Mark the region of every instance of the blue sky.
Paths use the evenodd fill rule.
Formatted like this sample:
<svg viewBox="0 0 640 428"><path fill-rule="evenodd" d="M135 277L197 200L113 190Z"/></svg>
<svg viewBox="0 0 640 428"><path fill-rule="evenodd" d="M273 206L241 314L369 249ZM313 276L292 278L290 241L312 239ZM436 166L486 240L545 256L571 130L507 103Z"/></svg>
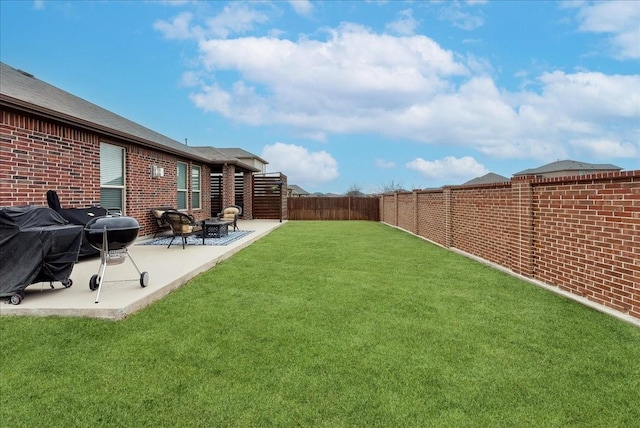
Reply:
<svg viewBox="0 0 640 428"><path fill-rule="evenodd" d="M355 188L370 194L393 186L409 189L459 184L492 171L510 178L513 173L563 159L615 164L625 169L640 169L640 1L319 1L204 2L200 1L4 1L0 2L0 59L5 63L179 141L195 146L240 147L269 161L268 171L280 171L308 191L343 193Z"/></svg>

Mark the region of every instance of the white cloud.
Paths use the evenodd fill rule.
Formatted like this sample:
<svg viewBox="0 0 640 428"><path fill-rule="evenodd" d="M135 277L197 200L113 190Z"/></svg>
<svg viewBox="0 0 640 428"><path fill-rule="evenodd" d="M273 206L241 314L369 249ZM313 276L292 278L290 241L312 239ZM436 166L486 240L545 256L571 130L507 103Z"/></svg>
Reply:
<svg viewBox="0 0 640 428"><path fill-rule="evenodd" d="M640 75L609 75L589 71L572 73L554 71L535 76L529 74L526 88L518 92L510 92L498 87L492 77L491 63L472 55L458 55L441 47L431 39L422 35L400 36L377 34L362 26L347 23L327 31L325 40L303 38L294 41L272 37L211 38L199 40L200 68L183 78L185 84L195 85L190 99L202 110L216 113L236 122L259 126L287 126L294 135L325 142L330 135L364 133L431 144L461 146L498 158L526 158L543 160L574 157L585 152L601 155L606 162L613 156L625 157L634 153L629 144L640 139ZM591 145L593 141L606 142L612 149L607 152ZM232 81L217 79L218 73L234 77Z"/></svg>
<svg viewBox="0 0 640 428"><path fill-rule="evenodd" d="M184 12L177 15L170 21L157 20L154 24L154 28L162 33L165 38L170 39L187 39L196 38L202 34L202 29L196 26L192 28L191 23L193 16L190 12Z"/></svg>
<svg viewBox="0 0 640 428"><path fill-rule="evenodd" d="M578 16L580 23L579 30L586 32L604 33L610 35L608 41L611 47L613 56L620 59L640 59L640 2L633 0L629 1L609 1L581 4Z"/></svg>
<svg viewBox="0 0 640 428"><path fill-rule="evenodd" d="M166 4L172 6L181 6L198 0L161 0L160 3Z"/></svg>
<svg viewBox="0 0 640 428"><path fill-rule="evenodd" d="M400 35L412 35L415 31L419 24L419 23L413 16L411 9L407 9L399 12L399 17L395 21L391 22L386 25L387 30Z"/></svg>
<svg viewBox="0 0 640 428"><path fill-rule="evenodd" d="M590 120L603 117L637 119L640 115L640 76L608 75L596 72L582 72L569 74L559 71L542 74L539 79L544 86L543 92L546 108L553 107L554 111L554 116L560 113L568 116ZM638 90L629 90L634 88Z"/></svg>
<svg viewBox="0 0 640 428"><path fill-rule="evenodd" d="M338 165L336 161L330 154L325 151L310 152L307 148L292 144L287 144L278 142L274 144L265 146L262 151L261 157L269 160L269 171L274 172L278 171L283 173L287 176L289 184L308 185L312 185L330 181L338 177Z"/></svg>
<svg viewBox="0 0 640 428"><path fill-rule="evenodd" d="M45 4L44 0L35 0L33 3L33 8L36 10L44 10L45 8Z"/></svg>
<svg viewBox="0 0 640 428"><path fill-rule="evenodd" d="M580 153L586 156L591 156L604 159L609 158L637 158L637 167L640 168L640 142L621 142L616 140L598 139L589 140L585 139L583 140L576 140L570 141L570 145L574 147L576 152Z"/></svg>
<svg viewBox="0 0 640 428"><path fill-rule="evenodd" d="M439 19L451 22L453 26L467 31L474 30L484 25L484 18L478 14L474 14L464 11L463 10L463 6L458 2L447 3L447 6L439 10Z"/></svg>
<svg viewBox="0 0 640 428"><path fill-rule="evenodd" d="M290 4L296 13L303 16L310 16L313 11L313 5L310 0L289 0Z"/></svg>
<svg viewBox="0 0 640 428"><path fill-rule="evenodd" d="M375 166L382 169L391 169L396 167L396 163L394 162L383 159L376 159L375 162Z"/></svg>
<svg viewBox="0 0 640 428"><path fill-rule="evenodd" d="M417 158L406 164L407 168L414 170L420 173L424 178L436 180L440 182L448 182L457 183L461 180L468 180L488 173L487 168L477 162L474 158L470 157L454 158L456 157L446 157L442 159L429 161L422 158Z"/></svg>
<svg viewBox="0 0 640 428"><path fill-rule="evenodd" d="M215 37L226 38L235 34L243 34L254 29L256 25L266 23L269 19L268 15L241 2L231 2L225 6L221 12L205 20L204 24L195 24L196 18L193 14L186 12L181 13L173 17L170 21L158 20L154 23L154 28L163 34L166 39L191 39L202 40L208 37Z"/></svg>
<svg viewBox="0 0 640 428"><path fill-rule="evenodd" d="M326 132L346 132L369 129L380 114L386 116L390 110L402 110L423 99L428 99L450 86L445 77L453 75L461 75L467 72L463 65L455 61L451 52L442 49L428 37L418 36L397 38L385 35L377 35L359 26L346 25L329 32L329 40L323 41L303 39L297 42L268 38L240 38L229 40L212 39L200 43L201 57L204 67L209 71L236 70L244 81L250 81L264 89L260 92L270 94L266 102L272 107L268 116L255 119L261 123L284 123L308 130L321 129Z"/></svg>
<svg viewBox="0 0 640 428"><path fill-rule="evenodd" d="M267 22L269 19L267 15L259 11L240 2L231 2L223 8L222 12L214 17L207 20L208 29L212 35L225 38L232 34L241 34L254 29L255 25Z"/></svg>

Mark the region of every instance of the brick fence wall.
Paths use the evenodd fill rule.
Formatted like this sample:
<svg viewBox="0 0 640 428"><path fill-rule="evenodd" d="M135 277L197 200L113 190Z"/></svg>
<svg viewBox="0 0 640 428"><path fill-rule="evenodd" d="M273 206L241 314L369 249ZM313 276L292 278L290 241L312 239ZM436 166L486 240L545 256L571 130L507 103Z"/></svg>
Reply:
<svg viewBox="0 0 640 428"><path fill-rule="evenodd" d="M426 238L446 247L457 249L502 266L526 277L540 281L632 317L640 319L640 170L571 177L537 179L533 176L517 177L510 182L476 186L450 186L436 190L394 193L381 196L380 209L382 221Z"/></svg>

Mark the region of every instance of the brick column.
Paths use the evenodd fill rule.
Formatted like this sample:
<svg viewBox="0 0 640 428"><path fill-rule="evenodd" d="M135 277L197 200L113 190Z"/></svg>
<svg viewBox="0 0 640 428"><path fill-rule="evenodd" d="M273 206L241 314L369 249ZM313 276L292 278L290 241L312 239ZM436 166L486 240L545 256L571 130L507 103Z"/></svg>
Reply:
<svg viewBox="0 0 640 428"><path fill-rule="evenodd" d="M418 194L416 189L414 189L412 193L413 198L412 202L413 206L413 232L417 235L419 235L418 210Z"/></svg>
<svg viewBox="0 0 640 428"><path fill-rule="evenodd" d="M252 173L246 172L243 175L243 199L244 203L243 212L243 218L249 220L253 219L253 209L252 205L253 201L253 190Z"/></svg>
<svg viewBox="0 0 640 428"><path fill-rule="evenodd" d="M510 231L510 267L512 271L527 277L533 277L534 273L533 224L533 200L532 183L535 179L535 176L521 176L513 178L511 183L513 215Z"/></svg>
<svg viewBox="0 0 640 428"><path fill-rule="evenodd" d="M226 164L223 166L222 191L222 196L223 208L231 205L235 205L235 166Z"/></svg>
<svg viewBox="0 0 640 428"><path fill-rule="evenodd" d="M452 234L453 229L452 225L453 221L452 203L451 200L452 190L450 186L446 186L443 188L443 192L445 219L445 235L444 244L446 248L451 248L453 239Z"/></svg>
<svg viewBox="0 0 640 428"><path fill-rule="evenodd" d="M395 218L394 221L394 225L397 226L399 225L399 218L398 214L399 210L399 200L398 193L397 190L394 194L394 214Z"/></svg>

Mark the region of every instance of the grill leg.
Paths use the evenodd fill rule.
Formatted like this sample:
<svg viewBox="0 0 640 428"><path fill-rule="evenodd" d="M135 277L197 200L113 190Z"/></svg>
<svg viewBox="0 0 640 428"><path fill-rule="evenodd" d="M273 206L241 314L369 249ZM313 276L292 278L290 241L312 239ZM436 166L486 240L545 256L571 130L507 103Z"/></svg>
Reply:
<svg viewBox="0 0 640 428"><path fill-rule="evenodd" d="M140 276L142 273L138 267L130 253L127 250L127 253L126 253L128 257L134 266Z"/></svg>
<svg viewBox="0 0 640 428"><path fill-rule="evenodd" d="M99 302L99 298L102 286L104 282L104 276L106 269L106 260L103 260L100 267L98 275L98 289L95 302L96 304Z"/></svg>
<svg viewBox="0 0 640 428"><path fill-rule="evenodd" d="M104 282L104 275L106 270L108 255L107 230L105 225L103 232L103 246L101 254L101 264L98 275L98 289L95 302L96 304L99 302L99 298L102 286Z"/></svg>

